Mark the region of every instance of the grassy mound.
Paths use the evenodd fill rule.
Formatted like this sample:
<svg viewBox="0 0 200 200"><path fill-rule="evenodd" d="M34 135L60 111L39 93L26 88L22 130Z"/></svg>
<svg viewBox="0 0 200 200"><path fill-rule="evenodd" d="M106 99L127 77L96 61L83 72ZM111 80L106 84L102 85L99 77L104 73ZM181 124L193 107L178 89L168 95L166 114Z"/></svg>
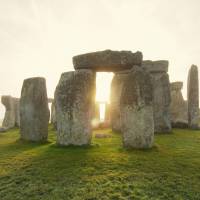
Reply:
<svg viewBox="0 0 200 200"><path fill-rule="evenodd" d="M40 200L63 200L61 199L77 200L81 199L88 200L114 199L135 200L155 200L159 199L182 200L200 200L200 131L180 130L174 130L174 134L164 135L156 135L155 140L155 145L153 149L144 151L134 150L126 150L122 148L121 140L121 136L108 130L94 131L99 132L112 134L112 138L93 139L93 144L89 147L58 147L55 143L55 134L49 126L50 139L49 137L49 143L43 144L28 143L18 140L19 136L19 130L15 129L0 135L0 200Z"/></svg>

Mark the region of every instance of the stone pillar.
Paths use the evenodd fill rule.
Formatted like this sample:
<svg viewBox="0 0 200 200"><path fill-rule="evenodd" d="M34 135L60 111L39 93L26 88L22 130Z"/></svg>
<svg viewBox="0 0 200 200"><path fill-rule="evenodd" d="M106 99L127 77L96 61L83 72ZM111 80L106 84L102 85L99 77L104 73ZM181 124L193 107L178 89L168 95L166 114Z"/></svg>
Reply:
<svg viewBox="0 0 200 200"><path fill-rule="evenodd" d="M14 103L15 115L15 126L20 127L20 99L18 98L13 98Z"/></svg>
<svg viewBox="0 0 200 200"><path fill-rule="evenodd" d="M188 126L188 114L187 101L184 100L183 97L181 90L183 86L183 82L173 82L170 84L171 96L170 113L172 127L179 128L187 128Z"/></svg>
<svg viewBox="0 0 200 200"><path fill-rule="evenodd" d="M51 125L52 123L54 127L56 130L57 125L55 124L57 124L56 119L56 115L55 106L55 102L53 99L51 106Z"/></svg>
<svg viewBox="0 0 200 200"><path fill-rule="evenodd" d="M90 70L86 70L78 70L74 72L67 72L62 74L59 82L56 88L55 95L55 102L57 125L57 143L60 145L87 145L91 143L92 135L92 129L91 124L94 113L94 109L95 85L95 73Z"/></svg>
<svg viewBox="0 0 200 200"><path fill-rule="evenodd" d="M198 70L197 66L193 65L192 65L189 71L188 76L187 90L188 106L188 124L191 129L198 129L199 127L199 91L199 85L198 74Z"/></svg>
<svg viewBox="0 0 200 200"><path fill-rule="evenodd" d="M123 135L123 143L125 147L132 148L141 149L148 148L152 147L154 139L154 132L153 109L152 87L150 75L144 70L138 67L134 67L131 73L127 77L124 82L120 101L121 123L121 127Z"/></svg>
<svg viewBox="0 0 200 200"><path fill-rule="evenodd" d="M50 113L49 112L47 95L46 86L46 82L44 78L38 77L34 77L36 78L31 78L24 80L22 89L21 93L20 106L20 127L21 139L29 141L46 141L48 136L48 129L49 117Z"/></svg>
<svg viewBox="0 0 200 200"><path fill-rule="evenodd" d="M105 122L106 122L110 124L110 104L106 102L105 105Z"/></svg>
<svg viewBox="0 0 200 200"><path fill-rule="evenodd" d="M154 118L154 127L155 133L166 133L171 132L170 110L171 97L170 96L170 88L169 77L167 73L168 71L168 61L163 60L159 61L143 61L142 67L143 66L145 70L149 72L151 76L153 87L153 98Z"/></svg>
<svg viewBox="0 0 200 200"><path fill-rule="evenodd" d="M130 71L124 71L116 73L115 74L112 81L111 86L110 104L110 112L111 124L112 130L117 132L121 132L121 127L120 106L120 102L121 94L124 82L124 81L128 75Z"/></svg>
<svg viewBox="0 0 200 200"><path fill-rule="evenodd" d="M2 127L4 127L8 129L13 128L15 125L15 106L13 98L10 96L2 96L1 99L2 104L4 105L6 110L5 109L5 114L4 119L2 125Z"/></svg>

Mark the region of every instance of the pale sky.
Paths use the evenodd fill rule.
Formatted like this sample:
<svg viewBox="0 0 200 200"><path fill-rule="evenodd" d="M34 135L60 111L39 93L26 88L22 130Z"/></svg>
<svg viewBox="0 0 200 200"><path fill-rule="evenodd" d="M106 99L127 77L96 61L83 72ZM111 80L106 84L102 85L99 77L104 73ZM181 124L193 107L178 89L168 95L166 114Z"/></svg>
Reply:
<svg viewBox="0 0 200 200"><path fill-rule="evenodd" d="M53 97L54 90L62 72L73 70L72 61L72 56L79 54L88 52L108 49L117 50L130 50L134 52L138 50L143 52L144 59L158 60L159 59L165 59L169 60L169 72L171 81L184 81L184 97L186 93L186 86L187 74L189 67L193 64L200 66L200 0L0 0L0 95L11 95L16 97L20 96L21 87L24 79L35 76L42 76L46 78L49 97ZM4 106L0 105L0 118L2 118Z"/></svg>

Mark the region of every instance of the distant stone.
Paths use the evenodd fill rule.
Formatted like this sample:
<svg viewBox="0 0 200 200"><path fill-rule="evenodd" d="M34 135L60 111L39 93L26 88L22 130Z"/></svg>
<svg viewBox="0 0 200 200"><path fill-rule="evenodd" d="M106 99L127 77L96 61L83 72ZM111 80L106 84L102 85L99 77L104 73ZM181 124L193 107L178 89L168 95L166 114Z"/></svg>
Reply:
<svg viewBox="0 0 200 200"><path fill-rule="evenodd" d="M168 72L168 68L169 62L166 60L150 61L152 60L146 60L142 62L142 66L148 71L152 73L161 72L166 72L166 73Z"/></svg>
<svg viewBox="0 0 200 200"><path fill-rule="evenodd" d="M5 115L3 120L2 127L5 127L9 129L14 127L15 125L15 106L13 98L10 96L2 96L1 99L2 104L5 106Z"/></svg>
<svg viewBox="0 0 200 200"><path fill-rule="evenodd" d="M111 134L103 133L96 133L95 136L95 138L111 138L113 136Z"/></svg>
<svg viewBox="0 0 200 200"><path fill-rule="evenodd" d="M170 110L170 105L171 99L170 94L170 90L169 75L167 74L168 68L168 61L162 60L160 61L143 61L142 67L148 72L150 73L152 81L153 87L153 98L154 118L154 127L155 133L167 133L171 132Z"/></svg>
<svg viewBox="0 0 200 200"><path fill-rule="evenodd" d="M193 129L199 129L199 83L198 74L198 70L197 66L193 65L192 65L189 71L188 76L187 90L188 106L188 123L190 128Z"/></svg>
<svg viewBox="0 0 200 200"><path fill-rule="evenodd" d="M188 114L187 101L184 100L183 97L181 90L183 86L183 82L174 82L170 84L171 94L171 95L170 114L171 118L172 127L177 128L187 128L188 126Z"/></svg>
<svg viewBox="0 0 200 200"><path fill-rule="evenodd" d="M121 132L121 124L120 107L120 103L121 95L123 87L124 82L128 75L129 75L130 71L126 71L126 72L115 73L115 74L112 80L111 86L110 103L110 108L111 126L113 131L117 132Z"/></svg>
<svg viewBox="0 0 200 200"><path fill-rule="evenodd" d="M4 127L0 127L0 133L4 133L4 132L8 131L8 128Z"/></svg>
<svg viewBox="0 0 200 200"><path fill-rule="evenodd" d="M56 128L57 130L57 124L56 115L55 106L55 102L53 99L51 106L51 124L53 124L55 130Z"/></svg>
<svg viewBox="0 0 200 200"><path fill-rule="evenodd" d="M48 134L49 113L48 102L46 87L46 82L44 78L38 77L34 77L36 78L31 78L24 80L22 89L21 93L20 108L20 127L21 139L29 141L33 141L36 142L40 141L42 142L47 140Z"/></svg>
<svg viewBox="0 0 200 200"><path fill-rule="evenodd" d="M52 98L48 98L48 103L53 103L54 99Z"/></svg>
<svg viewBox="0 0 200 200"><path fill-rule="evenodd" d="M15 115L15 125L16 127L20 127L20 99L18 98L13 98L14 103Z"/></svg>
<svg viewBox="0 0 200 200"><path fill-rule="evenodd" d="M75 70L80 69L90 69L96 71L114 72L124 70L131 69L133 65L136 65L141 66L143 57L141 52L132 53L131 51L118 51L104 50L106 51L101 51L84 54L76 56L73 57L73 62Z"/></svg>
<svg viewBox="0 0 200 200"><path fill-rule="evenodd" d="M130 148L143 149L152 147L154 139L154 132L153 109L152 87L150 75L144 70L136 66L132 71L127 77L124 82L123 88L120 101L121 121L121 127L123 135L123 143L125 147Z"/></svg>
<svg viewBox="0 0 200 200"><path fill-rule="evenodd" d="M94 114L93 107L94 109L95 86L95 74L90 70L78 70L74 72L67 72L62 74L59 82L56 88L55 95L56 121L57 119L57 143L60 145L75 145L79 146L83 145L87 145L91 143L92 135L92 129L91 124Z"/></svg>

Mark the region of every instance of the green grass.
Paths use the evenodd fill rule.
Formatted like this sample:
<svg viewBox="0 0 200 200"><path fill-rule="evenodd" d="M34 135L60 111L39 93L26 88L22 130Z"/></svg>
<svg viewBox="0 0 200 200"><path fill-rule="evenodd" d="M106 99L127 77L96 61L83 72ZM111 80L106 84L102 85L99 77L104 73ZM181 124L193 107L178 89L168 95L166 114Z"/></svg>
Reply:
<svg viewBox="0 0 200 200"><path fill-rule="evenodd" d="M120 199L129 200L155 200L159 199L168 200L200 200L200 131L180 130L174 130L173 134L165 135L157 135L155 138L155 146L150 150L126 150L122 148L121 140L121 136L108 130L102 130L99 132L110 132L113 136L112 138L100 139L93 139L93 144L89 147L58 147L55 143L55 134L49 126L50 137L48 143L44 144L26 143L19 140L19 129L14 129L9 132L0 135L0 200L63 200L61 199L77 200L81 199L88 200L99 200L103 199L114 200Z"/></svg>

